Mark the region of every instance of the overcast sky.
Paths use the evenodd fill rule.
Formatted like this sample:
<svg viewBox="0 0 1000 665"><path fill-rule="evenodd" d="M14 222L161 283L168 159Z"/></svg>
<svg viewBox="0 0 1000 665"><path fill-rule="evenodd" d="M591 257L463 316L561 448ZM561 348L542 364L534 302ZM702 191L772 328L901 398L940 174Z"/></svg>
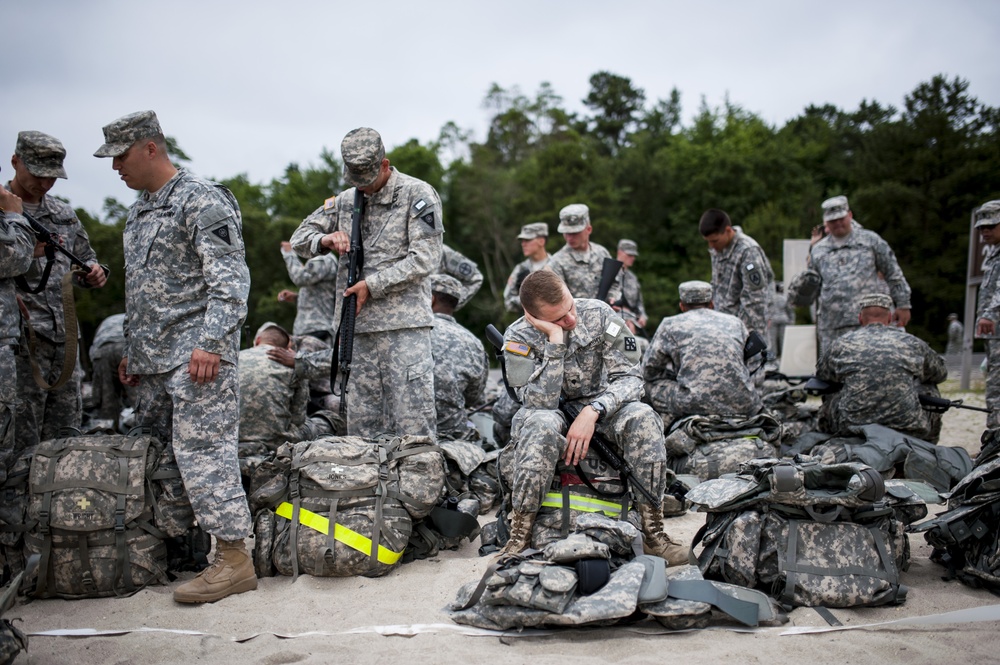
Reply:
<svg viewBox="0 0 1000 665"><path fill-rule="evenodd" d="M411 138L432 141L450 120L483 140L488 116L481 103L492 82L533 97L540 83L548 80L570 110L583 111L589 76L603 69L626 77L645 91L649 105L679 88L687 124L704 98L713 107L729 100L779 126L811 104L830 104L853 111L863 98L901 107L904 95L937 73L968 79L972 96L992 106L1000 106L1000 2L911 0L815 2L789 0L688 2L512 1L487 3L384 0L379 2L174 0L170 2L2 0L0 18L4 25L0 150L12 155L18 130L49 132L65 143L69 180L60 180L51 191L96 214L108 195L127 203L134 197L111 169L111 160L91 157L103 141L101 126L129 112L155 109L165 133L175 137L200 175L222 178L245 172L253 182L265 183L282 174L288 163L317 163L324 146L338 155L343 134L360 125L377 128L390 148ZM3 156L3 182L12 177L8 158Z"/></svg>

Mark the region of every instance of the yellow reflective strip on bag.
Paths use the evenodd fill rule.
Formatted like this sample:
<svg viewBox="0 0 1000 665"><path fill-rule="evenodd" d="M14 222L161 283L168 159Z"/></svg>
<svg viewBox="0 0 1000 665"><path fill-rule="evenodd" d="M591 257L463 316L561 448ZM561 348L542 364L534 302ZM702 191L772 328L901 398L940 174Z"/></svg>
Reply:
<svg viewBox="0 0 1000 665"><path fill-rule="evenodd" d="M609 516L616 517L621 514L622 507L620 503L611 502L589 497L582 496L570 493L570 509L585 512L602 512ZM558 493L547 493L542 505L544 507L559 508L563 508L562 495Z"/></svg>
<svg viewBox="0 0 1000 665"><path fill-rule="evenodd" d="M372 540L338 523L335 526L334 539L366 555L371 555ZM329 522L328 518L305 509L299 508L299 523L325 535L329 534ZM378 562L388 565L396 564L404 552L394 552L380 545L378 545ZM291 520L293 513L293 505L287 502L282 502L275 511L276 515Z"/></svg>

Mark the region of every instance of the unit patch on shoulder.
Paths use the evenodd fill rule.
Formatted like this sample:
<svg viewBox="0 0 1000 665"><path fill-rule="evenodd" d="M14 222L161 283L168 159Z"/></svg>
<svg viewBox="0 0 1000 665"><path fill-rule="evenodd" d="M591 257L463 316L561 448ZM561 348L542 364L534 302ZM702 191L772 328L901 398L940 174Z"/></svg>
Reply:
<svg viewBox="0 0 1000 665"><path fill-rule="evenodd" d="M606 329L605 333L611 337L617 337L620 332L621 332L622 328L618 323L611 322Z"/></svg>
<svg viewBox="0 0 1000 665"><path fill-rule="evenodd" d="M752 287L756 289L763 286L764 280L759 266L754 263L748 263L745 267L746 279Z"/></svg>
<svg viewBox="0 0 1000 665"><path fill-rule="evenodd" d="M625 351L636 351L637 346L636 345L636 341L634 337L629 336L624 339L624 345Z"/></svg>
<svg viewBox="0 0 1000 665"><path fill-rule="evenodd" d="M332 196L325 200L324 205L324 210L329 210L334 208L337 196Z"/></svg>
<svg viewBox="0 0 1000 665"><path fill-rule="evenodd" d="M510 341L506 343L504 350L507 352L517 355L527 357L531 350L529 346L525 344L513 341Z"/></svg>
<svg viewBox="0 0 1000 665"><path fill-rule="evenodd" d="M229 229L227 225L223 225L211 230L211 232L223 241L228 245L232 244L229 232Z"/></svg>
<svg viewBox="0 0 1000 665"><path fill-rule="evenodd" d="M420 217L420 219L425 223L432 229L436 228L435 227L435 219L434 212L432 211Z"/></svg>

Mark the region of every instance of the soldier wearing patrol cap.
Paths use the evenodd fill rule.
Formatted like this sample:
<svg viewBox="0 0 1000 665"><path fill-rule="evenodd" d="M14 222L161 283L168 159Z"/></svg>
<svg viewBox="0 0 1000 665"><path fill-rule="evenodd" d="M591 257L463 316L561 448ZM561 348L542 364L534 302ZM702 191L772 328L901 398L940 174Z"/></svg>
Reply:
<svg viewBox="0 0 1000 665"><path fill-rule="evenodd" d="M855 224L846 196L836 196L822 202L823 220L829 232L810 249L809 264L819 277L818 292L810 295L810 299L817 298L817 329L820 357L836 338L858 327L856 304L863 294L888 291L895 307L891 319L903 328L910 319L910 288L888 243L877 234ZM800 307L811 303L796 302Z"/></svg>
<svg viewBox="0 0 1000 665"><path fill-rule="evenodd" d="M129 188L141 192L129 211L123 235L125 256L126 354L118 368L124 384L137 386L138 419L153 428L165 445L159 468L179 470L179 477L162 480L157 526L172 537L182 536L196 525L217 539L214 564L174 590L174 601L186 603L213 602L230 595L257 589L257 578L244 540L251 533L251 518L238 466L239 400L238 356L241 326L246 316L250 277L246 262L240 210L233 194L225 187L173 166L167 151L166 141L154 111L141 111L118 118L103 128L105 142L94 155L112 158L112 167Z"/></svg>
<svg viewBox="0 0 1000 665"><path fill-rule="evenodd" d="M525 260L516 265L508 279L503 294L504 304L507 311L521 313L522 309L518 293L524 278L531 273L545 268L550 263L550 256L546 250L546 243L549 233L548 225L544 223L531 223L521 227L518 237Z"/></svg>
<svg viewBox="0 0 1000 665"><path fill-rule="evenodd" d="M479 338L456 321L454 315L463 292L463 285L452 276L443 274L431 275L432 307L434 314L434 322L431 334L432 351L434 360L434 387L437 416L437 431L439 439L478 439L477 429L469 420L469 411L484 400L484 394L488 379L489 366L485 350Z"/></svg>
<svg viewBox="0 0 1000 665"><path fill-rule="evenodd" d="M592 229L589 214L589 209L585 204L575 203L566 206L560 210L558 232L563 234L567 244L552 256L548 268L561 277L574 298L594 298L598 292L605 257L611 258L607 249L590 240ZM621 297L621 278L619 274L608 295L608 299L613 302Z"/></svg>
<svg viewBox="0 0 1000 665"><path fill-rule="evenodd" d="M98 261L86 231L70 205L49 195L57 179L68 177L63 165L66 153L61 141L39 131L22 131L18 135L12 162L14 176L6 187L21 198L23 209L51 233L73 253L87 263L85 275L74 275L73 285L84 288L101 288L106 282L106 276ZM51 265L46 283L37 294L21 289L19 295L30 315L29 323L36 337L34 358L44 382L56 384L64 365L67 334L78 338L78 330L66 331L62 279L72 268L69 257L56 252L50 260L38 244L34 261L26 276L30 291L37 288L47 265ZM80 377L75 371L61 387L46 391L33 379L32 360L26 344L17 356L19 390L24 407L31 410L41 440L55 438L63 427L80 427L82 414ZM76 365L76 357L68 361Z"/></svg>
<svg viewBox="0 0 1000 665"><path fill-rule="evenodd" d="M628 239L620 239L617 248L617 260L623 263L621 271L621 287L622 295L616 306L633 333L645 327L648 319L645 311L641 286L632 268L639 254L636 241Z"/></svg>
<svg viewBox="0 0 1000 665"><path fill-rule="evenodd" d="M770 263L759 244L738 227L734 227L727 213L718 209L709 209L700 218L699 231L709 245L712 267L713 303L717 311L737 316L752 331L756 331L762 336L766 336L768 307L774 276Z"/></svg>
<svg viewBox="0 0 1000 665"><path fill-rule="evenodd" d="M870 293L855 301L855 310L860 326L836 339L821 357L817 367L817 375L821 380L843 384L838 392L825 400L820 413L820 428L832 434L850 436L859 434L862 425L878 424L936 444L940 433L940 414L929 414L919 404L919 394L939 395L937 384L948 378L944 360L924 342L900 328L891 325L892 297L882 293Z"/></svg>
<svg viewBox="0 0 1000 665"><path fill-rule="evenodd" d="M743 322L735 316L715 310L712 299L713 285L702 281L685 281L678 286L681 313L662 320L641 363L647 400L660 415L666 428L679 418L692 415L749 417L758 414L762 407L761 400L754 386L749 367L744 357L744 348L749 332Z"/></svg>
<svg viewBox="0 0 1000 665"><path fill-rule="evenodd" d="M987 358L986 393L986 405L990 410L987 420L987 428L1000 428L1000 330L996 327L1000 319L1000 233L1000 200L992 200L979 207L974 214L976 228L980 233L984 242L988 247L988 253L983 264L984 275L978 293L976 336L986 338Z"/></svg>
<svg viewBox="0 0 1000 665"><path fill-rule="evenodd" d="M522 406L513 419L511 441L503 455L512 454L510 537L502 552L514 555L531 546L535 517L551 485L559 459L574 466L586 456L595 430L616 447L655 498L663 495L668 474L662 424L650 406L641 402L642 389L636 340L609 304L591 299L574 299L561 278L545 269L527 276L520 291L525 314L505 331L503 353L507 379ZM663 529L663 509L640 494L634 497L641 518L645 552L664 558L670 566L688 562L687 548L672 540ZM561 400L580 410L572 421L559 406Z"/></svg>
<svg viewBox="0 0 1000 665"><path fill-rule="evenodd" d="M345 181L353 187L332 198L303 221L290 240L295 251L306 259L335 250L340 256L338 293L358 295L352 369L348 386L347 413L347 434L372 438L384 435L435 435L433 362L430 334L434 321L428 276L439 269L442 259L442 206L437 192L427 183L401 173L389 164L381 137L373 128L359 128L348 133L341 144ZM366 204L361 223L361 240L364 250L364 269L355 285L347 289L348 256L355 191L365 194Z"/></svg>

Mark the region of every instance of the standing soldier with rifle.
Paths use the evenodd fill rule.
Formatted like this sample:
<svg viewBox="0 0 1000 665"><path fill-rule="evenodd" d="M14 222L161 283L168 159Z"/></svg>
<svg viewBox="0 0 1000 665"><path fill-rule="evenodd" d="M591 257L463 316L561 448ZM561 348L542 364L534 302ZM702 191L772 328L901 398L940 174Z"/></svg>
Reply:
<svg viewBox="0 0 1000 665"><path fill-rule="evenodd" d="M988 253L983 265L984 277L979 289L975 335L986 339L987 361L986 384L986 406L990 410L986 425L988 429L1000 428L1000 327L1000 240L1000 200L993 200L983 204L975 213L975 229L980 232L984 243L988 246Z"/></svg>
<svg viewBox="0 0 1000 665"><path fill-rule="evenodd" d="M350 131L341 144L345 180L352 188L326 201L325 205L306 218L290 239L298 255L308 258L334 250L341 256L337 290L345 295L340 308L354 295L354 331L350 331L350 316L341 316L340 340L354 339L347 364L344 360L345 346L339 347L338 369L344 389L341 399L346 401L348 434L371 437L387 434L436 435L436 424L430 332L433 322L429 281L425 278L437 269L441 262L443 228L439 195L429 184L398 172L385 157L385 149L379 133L367 127ZM348 279L353 247L362 251L363 260L353 285ZM358 233L352 232L356 193L363 195L364 209L358 216ZM350 376L350 382L342 381L345 374Z"/></svg>
<svg viewBox="0 0 1000 665"><path fill-rule="evenodd" d="M559 458L574 466L585 457L596 432L619 449L638 483L649 490L649 496L639 491L634 499L641 518L645 551L663 558L671 565L687 562L687 549L669 538L663 528L663 513L660 501L666 485L667 472L662 423L650 406L640 401L643 385L638 366L639 356L634 336L607 303L590 299L574 299L561 278L545 269L527 276L519 292L525 315L510 326L504 336L503 356L507 381L522 406L513 420L511 443L514 456L512 491L511 535L502 552L515 555L531 546L534 519L552 481Z"/></svg>
<svg viewBox="0 0 1000 665"><path fill-rule="evenodd" d="M86 231L69 204L58 200L48 194L58 178L67 178L63 164L66 152L60 140L38 131L21 131L18 136L12 162L15 175L6 188L21 198L24 212L37 222L38 251L43 243L41 236L47 233L77 258L71 259L63 252L55 252L49 247L37 257L19 285L20 295L29 316L28 324L34 333L34 353L29 355L29 347L23 347L17 357L19 390L25 406L33 412L40 440L55 438L62 427L80 427L82 415L81 386L76 372L78 331L73 317L68 330L63 303L63 278L77 262L84 271L73 275L74 286L85 288L101 288L106 282L106 273L99 265ZM34 359L43 387L34 377L32 355Z"/></svg>
<svg viewBox="0 0 1000 665"><path fill-rule="evenodd" d="M605 259L612 259L606 248L590 240L593 229L590 221L588 205L582 204L570 204L560 210L558 232L563 234L566 244L551 257L548 269L556 273L565 283L574 298L594 298L598 293ZM621 298L621 279L616 277L608 293L613 302Z"/></svg>

